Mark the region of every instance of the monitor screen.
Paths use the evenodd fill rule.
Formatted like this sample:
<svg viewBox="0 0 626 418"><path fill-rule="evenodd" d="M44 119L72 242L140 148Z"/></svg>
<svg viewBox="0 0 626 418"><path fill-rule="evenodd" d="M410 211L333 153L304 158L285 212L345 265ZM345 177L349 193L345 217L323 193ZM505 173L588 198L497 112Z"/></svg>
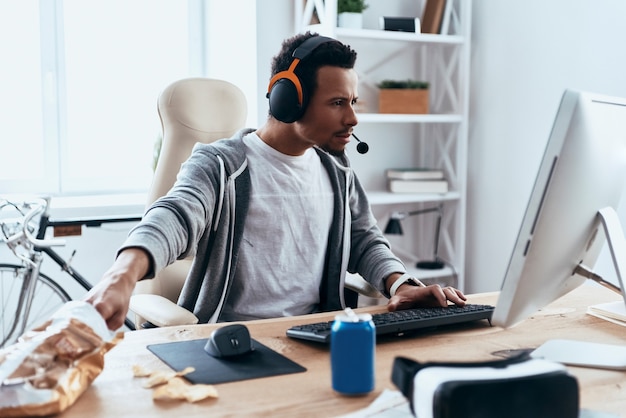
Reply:
<svg viewBox="0 0 626 418"><path fill-rule="evenodd" d="M578 265L593 267L606 240L604 230L598 216L599 209L617 209L626 177L626 99L610 97L570 90L566 90L562 98L512 254L492 319L492 324L506 328L517 324L548 304L582 284L587 279L576 272Z"/></svg>

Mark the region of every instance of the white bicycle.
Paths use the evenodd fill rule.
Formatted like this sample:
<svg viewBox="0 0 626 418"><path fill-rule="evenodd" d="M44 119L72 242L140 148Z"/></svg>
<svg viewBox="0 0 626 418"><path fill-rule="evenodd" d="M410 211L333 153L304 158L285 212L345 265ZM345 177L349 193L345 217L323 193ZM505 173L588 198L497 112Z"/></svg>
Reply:
<svg viewBox="0 0 626 418"><path fill-rule="evenodd" d="M71 260L66 260L51 248L65 245L65 240L56 238L45 239L47 228L58 226L100 226L104 223L136 221L139 217L91 219L77 219L54 221L49 218L50 198L35 198L17 201L11 201L0 197L0 238L22 263L18 264L0 263L0 348L13 343L26 331L44 322L65 303L71 300L70 295L60 284L40 271L44 254L48 255L61 269L88 291L93 286L82 276L70 266ZM131 330L135 329L133 323L127 319L124 325Z"/></svg>

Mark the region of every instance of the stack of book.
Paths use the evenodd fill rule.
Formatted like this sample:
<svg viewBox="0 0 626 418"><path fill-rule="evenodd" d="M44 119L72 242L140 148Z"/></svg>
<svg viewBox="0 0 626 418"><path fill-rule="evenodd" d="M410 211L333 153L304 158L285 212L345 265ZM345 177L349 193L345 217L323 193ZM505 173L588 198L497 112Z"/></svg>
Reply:
<svg viewBox="0 0 626 418"><path fill-rule="evenodd" d="M398 193L448 193L448 183L444 176L443 170L424 168L392 168L386 170L386 175L388 183L388 187L391 192Z"/></svg>

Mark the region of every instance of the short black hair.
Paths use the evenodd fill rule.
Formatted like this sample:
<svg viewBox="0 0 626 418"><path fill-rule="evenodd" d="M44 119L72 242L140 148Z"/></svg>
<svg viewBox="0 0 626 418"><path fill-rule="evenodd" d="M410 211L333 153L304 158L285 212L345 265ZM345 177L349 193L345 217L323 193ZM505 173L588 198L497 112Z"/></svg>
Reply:
<svg viewBox="0 0 626 418"><path fill-rule="evenodd" d="M348 45L343 44L339 41L325 42L316 48L307 57L298 64L294 71L298 77L303 88L311 97L317 87L316 80L317 71L320 67L327 66L334 66L349 69L354 68L357 56L357 53ZM307 32L296 35L283 41L281 51L272 59L271 74L272 77L280 72L288 70L293 60L293 53L303 42L312 37L319 36L318 33Z"/></svg>

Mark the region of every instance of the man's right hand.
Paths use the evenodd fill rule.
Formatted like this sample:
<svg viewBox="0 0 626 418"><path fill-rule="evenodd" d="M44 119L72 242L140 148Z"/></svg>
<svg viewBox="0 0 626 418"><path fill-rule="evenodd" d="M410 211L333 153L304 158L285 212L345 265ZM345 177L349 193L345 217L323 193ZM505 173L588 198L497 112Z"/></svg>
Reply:
<svg viewBox="0 0 626 418"><path fill-rule="evenodd" d="M118 330L123 324L129 309L130 298L137 281L146 276L150 269L150 258L144 250L137 248L127 248L120 253L113 264L105 273L100 282L93 287L87 294L84 299L88 303L92 304L105 320L109 330Z"/></svg>

